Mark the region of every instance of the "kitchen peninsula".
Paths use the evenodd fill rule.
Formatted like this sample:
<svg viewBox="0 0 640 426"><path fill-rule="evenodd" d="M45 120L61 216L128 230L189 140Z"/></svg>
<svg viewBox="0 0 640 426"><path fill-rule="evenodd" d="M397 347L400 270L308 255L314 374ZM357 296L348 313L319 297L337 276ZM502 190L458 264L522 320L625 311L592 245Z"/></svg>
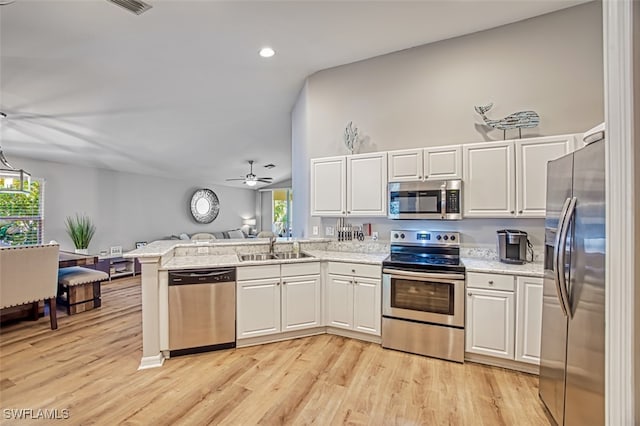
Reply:
<svg viewBox="0 0 640 426"><path fill-rule="evenodd" d="M333 330L338 333L373 341L379 342L380 303L379 304L381 265L383 259L388 255L389 247L388 243L377 241L354 242L344 243L326 239L297 240L300 246L300 250L311 256L295 259L274 259L241 261L238 255L265 253L269 252L269 239L248 240L247 239L190 243L170 240L156 241L126 254L129 258L138 258L142 267L141 277L142 293L142 321L143 353L139 369L160 367L168 355L169 344L168 339L168 271L176 270L204 268L235 267L254 273L263 274L265 268L269 266L278 268L282 265L292 265L315 264L317 273L329 263L335 262L353 266L348 272L356 274L362 269L362 275L369 286L364 290L369 292L372 300L365 317L370 318L371 325L363 328L364 332ZM244 345L260 343L268 340L277 340L327 332L320 320L318 326L304 328L274 337L264 336L245 340ZM274 246L274 253L293 253L293 240L279 239ZM321 304L318 314L323 317ZM318 276L317 285L322 285ZM238 341L239 347L244 343Z"/></svg>

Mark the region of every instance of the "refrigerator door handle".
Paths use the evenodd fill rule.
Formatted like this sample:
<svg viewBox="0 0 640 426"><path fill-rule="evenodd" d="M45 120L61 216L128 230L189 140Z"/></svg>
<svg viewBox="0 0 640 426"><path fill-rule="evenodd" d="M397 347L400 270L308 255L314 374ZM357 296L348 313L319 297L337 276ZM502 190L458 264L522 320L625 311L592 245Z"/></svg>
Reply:
<svg viewBox="0 0 640 426"><path fill-rule="evenodd" d="M566 279L565 268L565 264L566 244L568 236L568 233L573 216L575 212L576 201L577 201L576 197L572 197L569 202L565 219L563 222L563 226L560 239L560 247L558 261L559 270L558 275L559 279L558 286L560 290L563 303L565 307L565 312L570 319L573 316L570 304Z"/></svg>
<svg viewBox="0 0 640 426"><path fill-rule="evenodd" d="M556 288L557 295L559 303L564 315L568 316L567 308L560 284L560 275L561 269L564 275L564 268L561 268L559 262L561 246L563 253L565 247L561 245L562 237L562 233L566 219L567 213L571 199L567 198L565 201L559 217L558 225L555 236L553 258L554 281Z"/></svg>

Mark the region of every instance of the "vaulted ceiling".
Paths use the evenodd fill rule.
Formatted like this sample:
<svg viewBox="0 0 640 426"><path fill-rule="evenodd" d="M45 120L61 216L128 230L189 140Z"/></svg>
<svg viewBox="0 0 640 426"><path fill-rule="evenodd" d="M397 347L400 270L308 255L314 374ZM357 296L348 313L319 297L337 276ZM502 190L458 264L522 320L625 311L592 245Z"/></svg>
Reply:
<svg viewBox="0 0 640 426"><path fill-rule="evenodd" d="M153 7L139 17L105 0L19 0L0 7L0 110L8 115L0 127L1 144L9 160L12 155L153 175L180 176L223 185L226 178L244 176L248 171L247 160L256 160L255 174L281 180L291 176L290 112L306 77L320 70L509 23L578 4L585 1L504 0L430 1L231 1L147 0ZM268 60L260 57L257 50L266 45L272 46L277 54ZM270 171L262 167L270 162L278 166Z"/></svg>

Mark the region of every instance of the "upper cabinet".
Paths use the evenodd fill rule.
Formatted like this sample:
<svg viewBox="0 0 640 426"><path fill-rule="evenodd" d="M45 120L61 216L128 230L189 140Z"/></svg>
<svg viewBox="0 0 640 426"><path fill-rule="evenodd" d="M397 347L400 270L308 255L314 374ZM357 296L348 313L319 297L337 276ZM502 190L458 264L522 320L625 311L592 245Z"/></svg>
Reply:
<svg viewBox="0 0 640 426"><path fill-rule="evenodd" d="M557 136L463 145L464 217L545 217L546 193L546 176L547 162L571 152L574 142L574 135Z"/></svg>
<svg viewBox="0 0 640 426"><path fill-rule="evenodd" d="M354 216L386 216L387 212L387 153L374 153L372 154L363 154L347 156L347 215Z"/></svg>
<svg viewBox="0 0 640 426"><path fill-rule="evenodd" d="M386 216L387 210L387 154L384 152L315 159L311 159L311 215L328 217L333 216Z"/></svg>
<svg viewBox="0 0 640 426"><path fill-rule="evenodd" d="M388 168L389 172L388 177L388 182L406 182L430 180L457 179L462 178L462 149L460 145L394 151L388 152Z"/></svg>
<svg viewBox="0 0 640 426"><path fill-rule="evenodd" d="M311 192L310 196L311 204L311 214L314 216L342 216L346 214L346 156L311 159L311 175L310 179L311 187Z"/></svg>

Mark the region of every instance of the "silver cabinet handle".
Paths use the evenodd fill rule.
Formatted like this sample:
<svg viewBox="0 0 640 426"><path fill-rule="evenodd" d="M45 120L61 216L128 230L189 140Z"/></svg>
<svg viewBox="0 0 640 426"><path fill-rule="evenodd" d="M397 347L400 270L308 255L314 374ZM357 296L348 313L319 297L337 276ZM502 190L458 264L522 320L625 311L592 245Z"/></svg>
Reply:
<svg viewBox="0 0 640 426"><path fill-rule="evenodd" d="M472 296L472 293L470 292L467 293L468 296Z"/></svg>
<svg viewBox="0 0 640 426"><path fill-rule="evenodd" d="M523 212L523 210L519 210L519 214L522 214Z"/></svg>
<svg viewBox="0 0 640 426"><path fill-rule="evenodd" d="M515 214L515 210L514 212L513 210L509 213L514 214Z"/></svg>
<svg viewBox="0 0 640 426"><path fill-rule="evenodd" d="M284 282L281 284L285 285L288 283Z"/></svg>
<svg viewBox="0 0 640 426"><path fill-rule="evenodd" d="M488 283L490 285L494 285L494 281L493 280L489 280Z"/></svg>
<svg viewBox="0 0 640 426"><path fill-rule="evenodd" d="M419 179L423 178L419 175L419 176L416 177Z"/></svg>
<svg viewBox="0 0 640 426"><path fill-rule="evenodd" d="M356 272L355 269L352 269L352 273L355 273Z"/></svg>

